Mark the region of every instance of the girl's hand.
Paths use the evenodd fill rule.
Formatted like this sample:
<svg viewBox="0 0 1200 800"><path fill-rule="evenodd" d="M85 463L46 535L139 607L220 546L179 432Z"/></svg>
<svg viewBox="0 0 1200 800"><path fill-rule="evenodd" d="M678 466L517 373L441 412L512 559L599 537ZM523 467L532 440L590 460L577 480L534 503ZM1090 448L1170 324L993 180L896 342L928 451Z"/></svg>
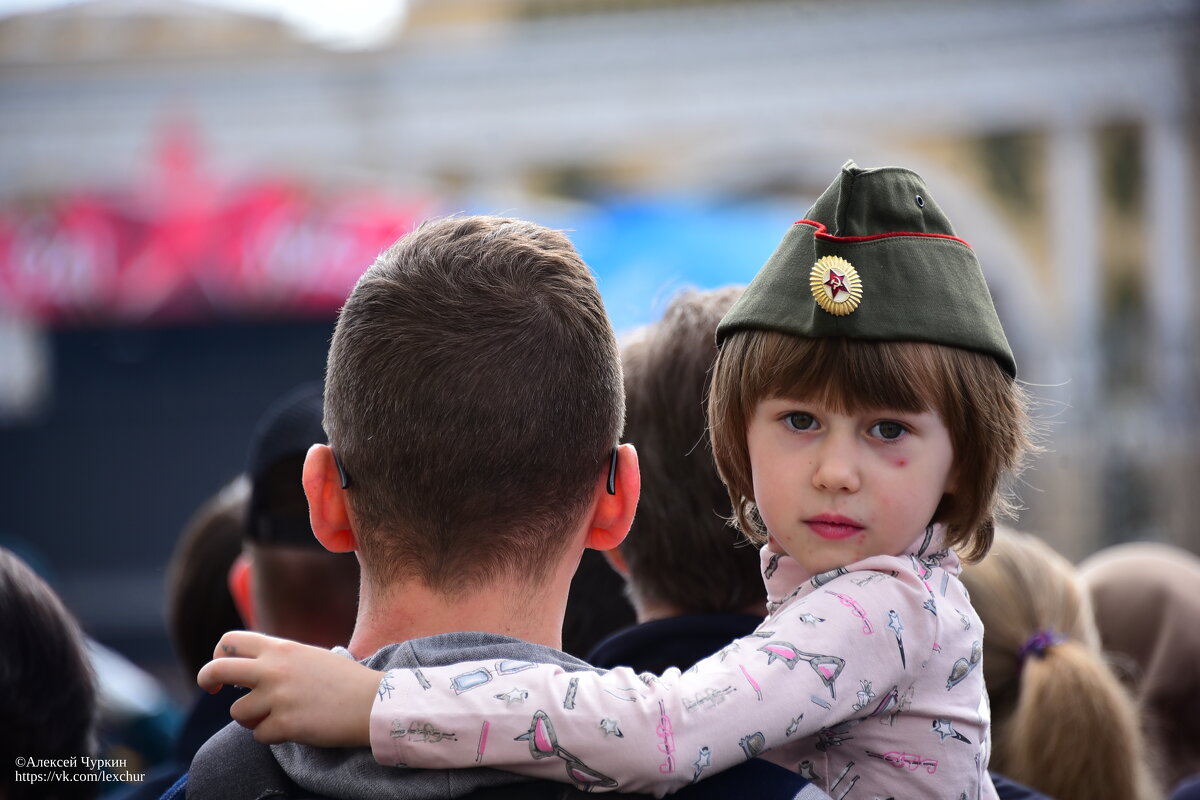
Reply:
<svg viewBox="0 0 1200 800"><path fill-rule="evenodd" d="M252 730L255 740L268 744L290 741L324 747L369 746L370 711L383 674L333 652L287 640L244 631L225 633L214 651L214 659L203 667L197 677L198 685L212 694L225 684L246 687L252 690L233 704L229 712L238 723Z"/></svg>

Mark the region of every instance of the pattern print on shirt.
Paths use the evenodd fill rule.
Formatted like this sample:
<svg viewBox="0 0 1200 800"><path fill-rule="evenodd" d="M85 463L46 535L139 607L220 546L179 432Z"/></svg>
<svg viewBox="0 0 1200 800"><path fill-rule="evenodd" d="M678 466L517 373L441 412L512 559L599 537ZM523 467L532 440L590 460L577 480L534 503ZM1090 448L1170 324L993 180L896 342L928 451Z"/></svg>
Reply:
<svg viewBox="0 0 1200 800"><path fill-rule="evenodd" d="M692 712L699 710L709 710L724 702L727 696L737 690L731 686L727 686L719 690L712 687L707 688L704 692L696 692L692 699L684 700L684 706L687 711Z"/></svg>
<svg viewBox="0 0 1200 800"><path fill-rule="evenodd" d="M895 717L902 712L903 701L898 692L898 686L893 685L882 697L867 717L874 717L881 716L887 718L880 721L890 725L894 724Z"/></svg>
<svg viewBox="0 0 1200 800"><path fill-rule="evenodd" d="M589 767L568 751L561 747L558 743L552 722L544 711L538 709L533 716L529 728L525 733L515 737L514 741L528 741L531 756L536 760L557 757L564 761L566 774L571 783L581 790L590 791L595 788L615 788L619 784L615 780Z"/></svg>
<svg viewBox="0 0 1200 800"><path fill-rule="evenodd" d="M932 724L932 732L938 736L940 741L944 741L949 738L969 744L972 744L969 739L954 729L952 722L947 719L935 719Z"/></svg>
<svg viewBox="0 0 1200 800"><path fill-rule="evenodd" d="M897 611L889 609L888 614L889 621L887 627L893 631L897 644L901 661L902 667L906 669L906 660L902 636L903 626Z"/></svg>
<svg viewBox="0 0 1200 800"><path fill-rule="evenodd" d="M948 691L961 682L979 665L982 655L981 641L975 640L972 644L969 658L960 657L953 663L946 687Z"/></svg>
<svg viewBox="0 0 1200 800"><path fill-rule="evenodd" d="M849 761L830 786L830 794L832 794L846 777L855 763L854 761ZM841 793L834 796L836 800L843 800L847 797L858 781L860 777L857 773L849 782Z"/></svg>
<svg viewBox="0 0 1200 800"><path fill-rule="evenodd" d="M539 665L535 663L526 661L510 660L502 660L495 665L497 673L501 675L507 675L535 668Z"/></svg>
<svg viewBox="0 0 1200 800"><path fill-rule="evenodd" d="M746 755L747 759L754 758L764 751L766 747L766 740L761 730L740 738L739 744Z"/></svg>
<svg viewBox="0 0 1200 800"><path fill-rule="evenodd" d="M807 662L829 691L832 698L836 699L835 682L845 666L845 661L840 657L829 655L813 654L798 650L792 643L781 640L775 640L762 645L758 650L768 655L768 667L777 660L781 661L791 670L801 661Z"/></svg>
<svg viewBox="0 0 1200 800"><path fill-rule="evenodd" d="M900 769L906 768L912 772L923 767L929 775L937 772L938 760L912 753L897 751L891 751L882 754L867 750L866 754L870 757L877 758L885 761L894 767Z"/></svg>
<svg viewBox="0 0 1200 800"><path fill-rule="evenodd" d="M618 738L623 738L624 736L619 727L619 721L615 719L605 718L600 721L599 726L603 731L606 739L609 735L614 735Z"/></svg>
<svg viewBox="0 0 1200 800"><path fill-rule="evenodd" d="M872 685L870 681L864 679L860 681L860 688L857 693L857 699L853 707L854 712L860 711L868 705L876 696L875 692L872 689Z"/></svg>
<svg viewBox="0 0 1200 800"><path fill-rule="evenodd" d="M813 588L819 588L824 585L843 575L848 574L848 570L843 567L839 567L834 569L821 573L812 577L810 581Z"/></svg>
<svg viewBox="0 0 1200 800"><path fill-rule="evenodd" d="M398 721L393 721L390 731L391 739L407 739L413 742L436 743L444 741L457 741L457 733L440 730L430 722L419 723L414 721L406 725Z"/></svg>
<svg viewBox="0 0 1200 800"><path fill-rule="evenodd" d="M456 694L461 694L491 682L493 678L492 674L486 667L481 667L474 670L456 676L451 680L451 684Z"/></svg>
<svg viewBox="0 0 1200 800"><path fill-rule="evenodd" d="M708 746L702 746L699 750L697 760L693 763L694 771L692 784L698 781L703 770L711 766L711 748Z"/></svg>
<svg viewBox="0 0 1200 800"><path fill-rule="evenodd" d="M848 608L855 617L861 621L861 630L863 634L868 635L873 634L873 628L868 619L865 609L851 596L825 589L825 593L837 598L842 605Z"/></svg>
<svg viewBox="0 0 1200 800"><path fill-rule="evenodd" d="M859 720L847 720L834 725L817 731L817 739L816 748L823 753L833 747L838 747L855 737L847 735L850 730L858 724Z"/></svg>
<svg viewBox="0 0 1200 800"><path fill-rule="evenodd" d="M529 694L527 690L514 687L507 692L494 695L496 699L505 701L506 707L516 703L523 703L528 698Z"/></svg>

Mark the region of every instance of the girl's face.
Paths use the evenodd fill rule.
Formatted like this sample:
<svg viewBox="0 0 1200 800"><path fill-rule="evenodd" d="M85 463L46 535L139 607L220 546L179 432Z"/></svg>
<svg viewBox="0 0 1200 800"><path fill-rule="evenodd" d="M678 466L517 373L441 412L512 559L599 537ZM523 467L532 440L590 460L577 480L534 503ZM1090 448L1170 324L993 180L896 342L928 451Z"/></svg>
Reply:
<svg viewBox="0 0 1200 800"><path fill-rule="evenodd" d="M837 568L871 555L899 555L926 529L944 495L953 491L954 456L949 432L938 414L872 410L843 415L813 402L773 398L758 403L747 430L755 503L770 536L768 547L775 552L786 552L814 574Z"/></svg>

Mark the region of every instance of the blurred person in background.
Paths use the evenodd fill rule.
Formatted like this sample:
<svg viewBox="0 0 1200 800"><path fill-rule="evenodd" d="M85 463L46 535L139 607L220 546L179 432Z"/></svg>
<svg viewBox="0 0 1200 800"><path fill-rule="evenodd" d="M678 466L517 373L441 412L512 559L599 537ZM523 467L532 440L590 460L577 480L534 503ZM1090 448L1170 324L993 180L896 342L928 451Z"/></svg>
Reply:
<svg viewBox="0 0 1200 800"><path fill-rule="evenodd" d="M327 552L313 535L301 479L305 455L311 445L327 442L322 425L322 384L315 382L295 388L270 406L260 420L250 446L247 468L251 483L244 549L230 572L229 589L238 611L247 626L253 630L322 647L345 645L350 639L357 611L359 579L358 563L351 554Z"/></svg>
<svg viewBox="0 0 1200 800"><path fill-rule="evenodd" d="M704 401L709 371L716 356L715 327L742 291L739 287L706 291L684 291L669 304L660 321L632 333L622 350L626 397L625 439L637 447L642 471L642 495L629 537L605 555L628 582L628 593L637 612L637 626L617 632L594 648L586 659L606 669L621 665L658 673L673 665L683 670L734 639L752 632L765 615L766 594L760 570L759 552L727 521L733 515L728 495L716 471L707 439Z"/></svg>
<svg viewBox="0 0 1200 800"><path fill-rule="evenodd" d="M1119 674L1131 688L1142 710L1149 744L1160 779L1176 798L1200 799L1200 591L1200 557L1173 545L1154 543L1133 543L1114 546L1096 553L1081 563L1080 572L1091 594L1101 645L1114 662Z"/></svg>
<svg viewBox="0 0 1200 800"><path fill-rule="evenodd" d="M1138 709L1103 658L1088 593L1075 568L1048 545L1030 535L998 526L990 553L980 562L964 567L962 577L984 626L983 669L992 711L993 737L991 768L1059 800L1152 800L1162 795L1147 765L1148 752L1141 733Z"/></svg>
<svg viewBox="0 0 1200 800"><path fill-rule="evenodd" d="M563 622L562 651L583 659L602 639L636 622L635 612L625 594L625 580L615 571L603 553L593 550L585 550L579 566L572 580Z"/></svg>
<svg viewBox="0 0 1200 800"><path fill-rule="evenodd" d="M0 796L3 800L93 798L101 785L96 782L53 779L53 772L60 769L76 773L90 772L82 759L96 755L95 726L97 715L97 689L79 625L50 587L11 551L0 547L0 766ZM43 767L43 759L64 763Z"/></svg>
<svg viewBox="0 0 1200 800"><path fill-rule="evenodd" d="M189 685L207 660L224 632L245 627L229 590L230 570L242 551L250 493L250 481L244 476L239 476L223 487L197 510L186 524L167 565L166 598L168 631ZM199 747L228 721L229 707L243 692L232 687L226 687L216 694L198 692L173 743L170 757L147 774L144 781L130 786L122 800L148 800L158 797L185 772Z"/></svg>
<svg viewBox="0 0 1200 800"><path fill-rule="evenodd" d="M196 619L183 600L172 618L192 621L196 626L186 635L190 644L180 650L192 678L211 655L222 633L239 626L326 648L349 642L358 609L359 566L352 554L327 552L313 535L302 480L304 457L312 444L324 443L322 384L314 382L298 386L272 403L259 420L249 448L246 468L248 491L235 482L216 506L225 508L222 523L235 524L238 502L243 503L238 550L223 575L216 567L196 577L195 592L212 596L219 619ZM179 754L182 760L172 779L182 787L187 784L183 776L199 747L229 722L229 707L243 692L226 686L210 700L199 700L197 724L180 743ZM138 800L159 796L148 789L133 796ZM172 782L155 786L170 789Z"/></svg>

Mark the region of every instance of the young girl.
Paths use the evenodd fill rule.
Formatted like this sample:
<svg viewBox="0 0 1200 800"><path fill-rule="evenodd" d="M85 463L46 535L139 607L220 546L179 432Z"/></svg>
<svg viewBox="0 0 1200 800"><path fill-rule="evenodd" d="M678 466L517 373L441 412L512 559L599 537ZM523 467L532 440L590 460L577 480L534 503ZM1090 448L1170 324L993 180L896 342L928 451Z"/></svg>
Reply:
<svg viewBox="0 0 1200 800"><path fill-rule="evenodd" d="M757 755L798 772L837 798L907 797L990 798L996 795L988 777L989 713L981 666L984 631L959 578L960 558L979 559L991 545L993 513L1005 507L1001 485L1030 446L1026 412L1012 357L973 252L953 231L918 175L899 168L862 170L850 161L802 221L797 222L719 327L709 411L714 455L743 532L760 542L770 612L759 628L686 671L639 675L628 669L569 674L553 666L503 660L376 674L323 651L303 650L260 638L229 639L243 659L218 659L201 672L202 686L230 682L256 687L235 717L252 726L270 713L274 735L317 744L367 744L367 693L377 697L369 712L370 742L380 763L424 767L486 766L574 783L578 788L664 794ZM303 678L271 679L280 662L321 685L320 694L303 691Z"/></svg>

